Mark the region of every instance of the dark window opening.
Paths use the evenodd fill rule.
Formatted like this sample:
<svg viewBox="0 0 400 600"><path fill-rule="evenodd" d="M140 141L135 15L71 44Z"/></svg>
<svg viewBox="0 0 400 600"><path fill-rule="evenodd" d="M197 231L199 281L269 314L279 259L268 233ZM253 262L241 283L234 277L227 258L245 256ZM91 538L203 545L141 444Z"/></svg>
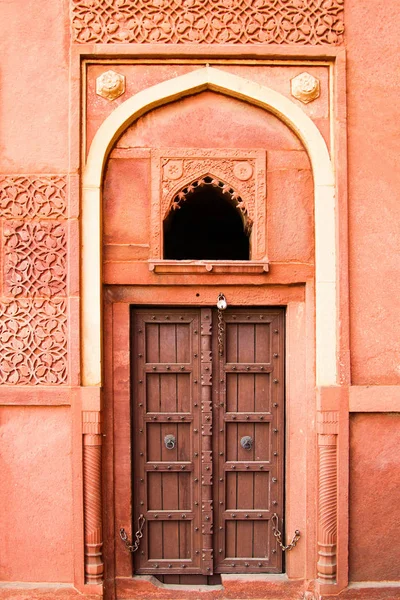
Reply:
<svg viewBox="0 0 400 600"><path fill-rule="evenodd" d="M241 215L234 202L220 188L204 185L187 194L184 201L180 202L177 209L170 212L164 222L164 259L177 260L249 260L249 237L245 231L244 223Z"/></svg>

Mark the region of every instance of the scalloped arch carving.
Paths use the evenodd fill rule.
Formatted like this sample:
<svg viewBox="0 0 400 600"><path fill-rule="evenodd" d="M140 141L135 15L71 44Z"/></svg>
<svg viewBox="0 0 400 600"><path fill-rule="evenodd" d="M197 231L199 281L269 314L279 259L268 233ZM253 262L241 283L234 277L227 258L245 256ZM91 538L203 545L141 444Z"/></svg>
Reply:
<svg viewBox="0 0 400 600"><path fill-rule="evenodd" d="M211 187L219 189L223 195L233 203L240 214L243 222L245 233L250 236L253 224L253 220L251 216L245 199L228 183L215 176L210 173L205 173L204 175L196 179L181 187L179 191L173 193L163 220L169 215L171 211L177 210L181 207L181 203L186 201L191 194L196 190L203 187Z"/></svg>

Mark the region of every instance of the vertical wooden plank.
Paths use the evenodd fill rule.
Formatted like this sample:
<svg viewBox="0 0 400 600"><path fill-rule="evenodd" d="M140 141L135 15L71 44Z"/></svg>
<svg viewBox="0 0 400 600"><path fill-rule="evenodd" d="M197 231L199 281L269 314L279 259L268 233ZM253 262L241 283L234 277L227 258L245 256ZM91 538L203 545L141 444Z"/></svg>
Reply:
<svg viewBox="0 0 400 600"><path fill-rule="evenodd" d="M253 553L253 543L252 541L253 525L251 521L237 521L237 541L236 548L237 552L236 554L238 558L251 558Z"/></svg>
<svg viewBox="0 0 400 600"><path fill-rule="evenodd" d="M225 428L226 434L226 461L238 461L238 424L234 422L227 423Z"/></svg>
<svg viewBox="0 0 400 600"><path fill-rule="evenodd" d="M178 484L179 488L178 499L178 509L183 511L190 509L192 502L191 486L190 485L191 475L184 473L178 473Z"/></svg>
<svg viewBox="0 0 400 600"><path fill-rule="evenodd" d="M162 522L151 521L147 523L148 551L148 556L150 560L154 560L159 559L163 557L163 533Z"/></svg>
<svg viewBox="0 0 400 600"><path fill-rule="evenodd" d="M237 473L232 471L226 473L226 493L225 504L227 510L233 510L237 508Z"/></svg>
<svg viewBox="0 0 400 600"><path fill-rule="evenodd" d="M254 454L254 460L261 461L271 461L271 450L270 443L271 445L270 434L271 428L269 423L254 423L254 442L253 446Z"/></svg>
<svg viewBox="0 0 400 600"><path fill-rule="evenodd" d="M254 472L254 510L267 510L270 506L269 490L270 488L270 473L266 472L262 473L258 472Z"/></svg>
<svg viewBox="0 0 400 600"><path fill-rule="evenodd" d="M233 521L227 520L225 526L226 524L225 543L225 554L227 558L236 558L236 527L237 523Z"/></svg>
<svg viewBox="0 0 400 600"><path fill-rule="evenodd" d="M191 412L192 400L192 395L190 375L182 373L177 375L177 412Z"/></svg>
<svg viewBox="0 0 400 600"><path fill-rule="evenodd" d="M264 560L268 558L269 554L269 548L270 544L268 526L268 522L253 522L253 552L252 556L259 559Z"/></svg>
<svg viewBox="0 0 400 600"><path fill-rule="evenodd" d="M147 505L149 510L162 510L162 496L161 492L162 488L162 479L161 481L162 473L149 472L147 475L147 485L148 489L147 494Z"/></svg>
<svg viewBox="0 0 400 600"><path fill-rule="evenodd" d="M148 363L156 363L160 361L159 354L159 328L160 326L156 323L145 323L145 361Z"/></svg>
<svg viewBox="0 0 400 600"><path fill-rule="evenodd" d="M157 423L147 423L147 433L146 437L147 447L147 461L159 461L162 459L161 454L160 440L161 438L161 425Z"/></svg>
<svg viewBox="0 0 400 600"><path fill-rule="evenodd" d="M255 325L248 323L238 323L238 363L253 363L255 360Z"/></svg>
<svg viewBox="0 0 400 600"><path fill-rule="evenodd" d="M254 374L240 373L238 376L238 412L249 413L254 411Z"/></svg>
<svg viewBox="0 0 400 600"><path fill-rule="evenodd" d="M161 363L176 363L176 325L172 323L163 323L159 325L160 330L160 334L159 348L160 346L159 361Z"/></svg>
<svg viewBox="0 0 400 600"><path fill-rule="evenodd" d="M161 373L160 376L160 406L161 412L167 413L176 412L177 408L177 375L173 373Z"/></svg>
<svg viewBox="0 0 400 600"><path fill-rule="evenodd" d="M271 362L270 337L270 323L257 323L255 326L255 363L267 363Z"/></svg>
<svg viewBox="0 0 400 600"><path fill-rule="evenodd" d="M184 324L178 323L176 326L176 362L189 363L191 362L192 347L191 338L191 328L189 324Z"/></svg>
<svg viewBox="0 0 400 600"><path fill-rule="evenodd" d="M230 322L225 322L225 363L233 363L237 362L238 358L238 324Z"/></svg>
<svg viewBox="0 0 400 600"><path fill-rule="evenodd" d="M189 522L181 521L179 524L179 558L184 559L182 560L187 560L191 558L191 523Z"/></svg>
<svg viewBox="0 0 400 600"><path fill-rule="evenodd" d="M146 376L146 406L145 408L147 412L159 412L161 408L160 387L160 375L155 373L147 373ZM143 382L144 375L142 374L141 378Z"/></svg>
<svg viewBox="0 0 400 600"><path fill-rule="evenodd" d="M227 373L226 376L226 412L237 412L238 408L237 404L238 398L238 375L235 373Z"/></svg>
<svg viewBox="0 0 400 600"><path fill-rule="evenodd" d="M254 408L256 412L271 412L270 392L270 388L271 376L266 373L257 373L254 375L255 381L255 397Z"/></svg>

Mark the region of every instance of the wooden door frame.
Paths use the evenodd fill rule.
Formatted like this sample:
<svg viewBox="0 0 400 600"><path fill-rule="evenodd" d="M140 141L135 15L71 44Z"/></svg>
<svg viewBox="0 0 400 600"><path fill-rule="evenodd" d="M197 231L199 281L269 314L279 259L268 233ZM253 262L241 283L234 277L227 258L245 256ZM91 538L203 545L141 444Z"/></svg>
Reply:
<svg viewBox="0 0 400 600"><path fill-rule="evenodd" d="M132 536L131 472L130 389L130 305L143 306L203 307L215 305L220 286L200 286L195 289L177 285L157 287L157 293L153 288L137 286L112 286L104 289L104 350L105 358L104 419L103 513L104 525L104 555L106 571L106 588L119 594L123 591L133 593L139 577L132 577L132 560L118 536L121 526ZM288 538L297 528L302 531L302 539L295 551L286 557L286 580L307 580L315 578L316 531L315 524L317 520L315 500L316 476L315 433L314 427L315 415L314 366L314 304L313 281L306 285L277 287L271 286L259 287L239 285L224 288L229 304L234 306L286 307L285 376L286 401L285 496L285 526ZM266 579L273 580L280 576L268 575Z"/></svg>

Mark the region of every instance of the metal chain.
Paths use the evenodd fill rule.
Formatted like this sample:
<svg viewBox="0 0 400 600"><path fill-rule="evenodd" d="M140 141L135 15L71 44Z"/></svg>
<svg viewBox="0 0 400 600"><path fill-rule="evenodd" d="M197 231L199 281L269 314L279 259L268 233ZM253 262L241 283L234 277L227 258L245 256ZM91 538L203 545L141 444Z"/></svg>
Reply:
<svg viewBox="0 0 400 600"><path fill-rule="evenodd" d="M272 528L273 534L277 541L283 552L292 550L296 545L300 537L300 531L296 530L291 542L285 546L282 542L282 535L279 529L279 520L278 516L275 512L271 519L272 524Z"/></svg>
<svg viewBox="0 0 400 600"><path fill-rule="evenodd" d="M129 552L134 553L139 549L140 543L143 536L143 528L146 520L143 514L140 514L138 520L138 529L135 534L135 542L132 544L129 540L125 531L123 527L120 530L120 536L125 545Z"/></svg>
<svg viewBox="0 0 400 600"><path fill-rule="evenodd" d="M219 355L223 357L224 349L224 330L223 311L220 309L218 309L218 324L217 331L218 343Z"/></svg>
<svg viewBox="0 0 400 600"><path fill-rule="evenodd" d="M227 303L224 295L221 291L218 296L217 302L218 314L218 323L217 332L219 355L223 357L224 349L224 322L223 318L222 313L227 307Z"/></svg>

